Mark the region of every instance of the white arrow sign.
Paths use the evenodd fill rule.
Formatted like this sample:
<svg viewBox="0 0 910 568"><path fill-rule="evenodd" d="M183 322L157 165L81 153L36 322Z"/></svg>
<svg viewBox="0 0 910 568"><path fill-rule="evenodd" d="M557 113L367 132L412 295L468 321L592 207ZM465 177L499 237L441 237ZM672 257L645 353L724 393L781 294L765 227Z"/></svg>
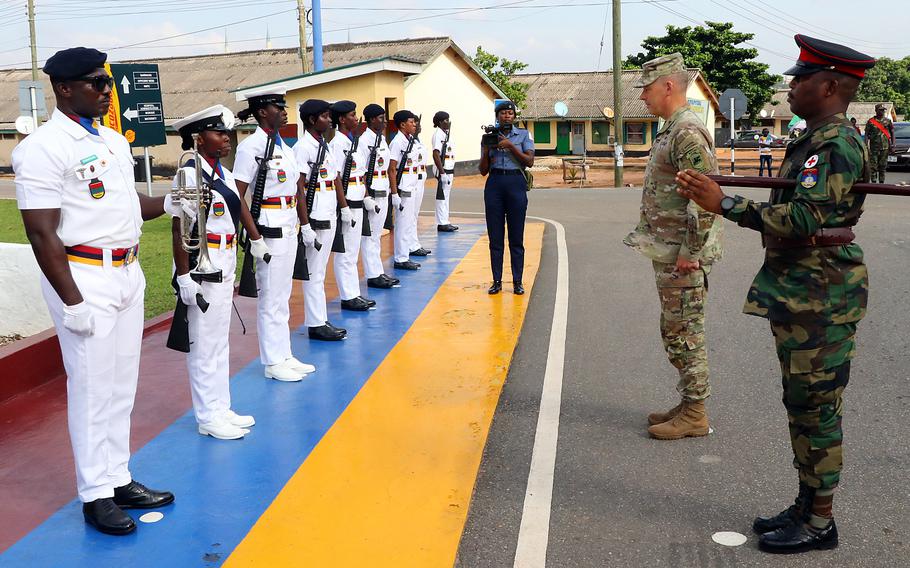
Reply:
<svg viewBox="0 0 910 568"><path fill-rule="evenodd" d="M130 88L130 83L127 77L124 75L121 82L122 92L124 94L129 94L130 91L129 86Z"/></svg>
<svg viewBox="0 0 910 568"><path fill-rule="evenodd" d="M128 120L136 119L138 116L138 111L135 109L126 108L128 109L123 113L123 117Z"/></svg>

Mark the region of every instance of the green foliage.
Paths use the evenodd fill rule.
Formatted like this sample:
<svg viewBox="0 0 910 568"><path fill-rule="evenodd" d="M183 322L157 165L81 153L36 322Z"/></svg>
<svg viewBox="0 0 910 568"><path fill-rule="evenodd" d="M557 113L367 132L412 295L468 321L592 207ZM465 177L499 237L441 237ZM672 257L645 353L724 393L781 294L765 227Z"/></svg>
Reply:
<svg viewBox="0 0 910 568"><path fill-rule="evenodd" d="M512 77L518 72L526 68L528 64L515 60L510 60L496 56L478 46L475 54L472 58L473 63L478 66L496 86L503 91L506 95L519 109L523 108L527 95L528 85L513 81Z"/></svg>
<svg viewBox="0 0 910 568"><path fill-rule="evenodd" d="M628 69L640 68L642 64L654 58L676 52L682 53L687 68L700 68L709 83L719 95L728 88L738 88L744 92L749 102L748 113L754 117L771 98L774 92L774 85L781 80L780 76L768 74L769 66L755 60L758 54L757 49L737 46L753 39L754 34L734 32L732 23L706 22L707 26L683 27L667 26L667 34L661 37L649 36L642 41L643 52L627 57L623 63L623 68Z"/></svg>
<svg viewBox="0 0 910 568"><path fill-rule="evenodd" d="M885 57L878 59L875 67L867 71L856 98L859 101L890 101L894 103L897 114L910 114L910 55L900 59L896 60Z"/></svg>

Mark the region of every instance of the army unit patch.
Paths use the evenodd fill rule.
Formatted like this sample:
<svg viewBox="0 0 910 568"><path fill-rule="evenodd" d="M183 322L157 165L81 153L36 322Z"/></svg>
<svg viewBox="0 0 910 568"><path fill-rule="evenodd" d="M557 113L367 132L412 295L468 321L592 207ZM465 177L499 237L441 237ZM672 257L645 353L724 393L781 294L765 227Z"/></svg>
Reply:
<svg viewBox="0 0 910 568"><path fill-rule="evenodd" d="M277 172L277 178L279 182L282 182L286 181L287 177L286 178L286 173L283 169L279 169Z"/></svg>
<svg viewBox="0 0 910 568"><path fill-rule="evenodd" d="M807 168L800 174L799 181L802 186L807 189L810 189L816 185L818 181L818 168ZM810 160L817 159L817 156L813 156Z"/></svg>
<svg viewBox="0 0 910 568"><path fill-rule="evenodd" d="M99 178L95 178L90 181L89 188L91 196L95 199L101 199L105 194L105 190L103 182Z"/></svg>
<svg viewBox="0 0 910 568"><path fill-rule="evenodd" d="M214 216L219 217L224 215L225 211L224 203L219 202L213 203L212 209Z"/></svg>

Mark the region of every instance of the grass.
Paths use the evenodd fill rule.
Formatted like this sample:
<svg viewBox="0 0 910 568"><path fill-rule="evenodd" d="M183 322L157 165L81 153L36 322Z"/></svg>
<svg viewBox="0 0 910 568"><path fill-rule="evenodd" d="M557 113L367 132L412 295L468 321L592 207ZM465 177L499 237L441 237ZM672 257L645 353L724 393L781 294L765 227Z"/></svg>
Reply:
<svg viewBox="0 0 910 568"><path fill-rule="evenodd" d="M175 301L171 280L172 269L171 224L170 218L160 217L143 224L140 245L140 259L147 282L145 297L145 317L148 319L174 309ZM27 244L24 227L14 199L0 199L0 242ZM238 269L242 261L242 254L238 259Z"/></svg>

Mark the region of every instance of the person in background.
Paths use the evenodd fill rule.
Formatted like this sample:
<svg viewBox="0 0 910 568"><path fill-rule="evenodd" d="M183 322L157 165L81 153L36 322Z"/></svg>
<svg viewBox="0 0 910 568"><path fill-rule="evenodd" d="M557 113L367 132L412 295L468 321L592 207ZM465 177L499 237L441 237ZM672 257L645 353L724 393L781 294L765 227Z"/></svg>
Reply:
<svg viewBox="0 0 910 568"><path fill-rule="evenodd" d="M766 168L768 177L772 177L772 152L771 148L772 144L776 139L776 137L770 134L769 129L764 128L759 137L759 156L760 160L759 171L759 176L761 177L765 168Z"/></svg>

